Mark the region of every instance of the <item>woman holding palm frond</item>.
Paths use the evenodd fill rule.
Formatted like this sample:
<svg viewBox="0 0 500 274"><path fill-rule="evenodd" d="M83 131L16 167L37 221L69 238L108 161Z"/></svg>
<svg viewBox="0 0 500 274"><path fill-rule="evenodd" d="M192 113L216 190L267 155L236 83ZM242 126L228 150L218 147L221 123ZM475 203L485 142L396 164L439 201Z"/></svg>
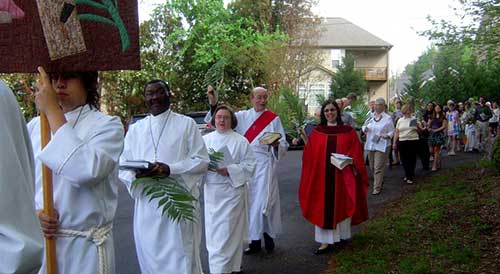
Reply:
<svg viewBox="0 0 500 274"><path fill-rule="evenodd" d="M233 130L237 125L236 117L229 107L220 104L215 111L210 122L217 130L203 137L207 148L211 151L225 152L223 158L216 163L216 167L208 172L205 178L204 199L206 244L209 255L209 261L210 273L240 273L244 245L248 239L247 208L247 183L252 179L255 168L256 161L249 143L245 138Z"/></svg>

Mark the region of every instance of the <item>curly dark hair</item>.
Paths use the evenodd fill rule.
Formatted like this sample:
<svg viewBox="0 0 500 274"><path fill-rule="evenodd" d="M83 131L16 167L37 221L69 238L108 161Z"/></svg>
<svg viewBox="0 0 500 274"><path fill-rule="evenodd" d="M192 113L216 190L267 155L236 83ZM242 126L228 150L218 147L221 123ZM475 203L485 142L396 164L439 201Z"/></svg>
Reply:
<svg viewBox="0 0 500 274"><path fill-rule="evenodd" d="M327 100L322 104L320 118L320 125L327 125L327 120L324 111L327 105L332 104L337 110L337 115L336 119L337 125L343 125L342 117L342 113L340 108L336 102L335 101L335 100L330 99L328 100Z"/></svg>

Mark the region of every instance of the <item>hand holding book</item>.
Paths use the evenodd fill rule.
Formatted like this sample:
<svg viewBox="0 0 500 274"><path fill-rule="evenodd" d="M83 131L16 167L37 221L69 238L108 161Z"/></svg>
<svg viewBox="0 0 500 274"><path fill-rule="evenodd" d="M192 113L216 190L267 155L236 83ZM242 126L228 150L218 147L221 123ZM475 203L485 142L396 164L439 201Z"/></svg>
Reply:
<svg viewBox="0 0 500 274"><path fill-rule="evenodd" d="M262 145L270 145L275 146L279 145L279 140L280 140L282 136L280 133L276 132L265 132L259 139L259 144Z"/></svg>
<svg viewBox="0 0 500 274"><path fill-rule="evenodd" d="M353 163L353 158L343 154L333 153L331 155L331 163L336 167L341 170L347 166L348 165L352 165Z"/></svg>

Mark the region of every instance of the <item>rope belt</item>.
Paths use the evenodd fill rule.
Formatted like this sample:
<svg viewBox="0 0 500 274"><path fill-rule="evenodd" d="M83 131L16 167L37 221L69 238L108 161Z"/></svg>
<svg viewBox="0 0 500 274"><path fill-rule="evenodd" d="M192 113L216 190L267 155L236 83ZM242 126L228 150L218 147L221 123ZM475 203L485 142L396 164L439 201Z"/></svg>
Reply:
<svg viewBox="0 0 500 274"><path fill-rule="evenodd" d="M97 246L98 256L99 270L99 274L108 274L108 265L106 253L105 242L110 234L112 230L113 225L111 222L100 227L93 227L90 229L85 231L81 231L68 229L59 229L56 236L61 237L80 237L85 238L93 243Z"/></svg>

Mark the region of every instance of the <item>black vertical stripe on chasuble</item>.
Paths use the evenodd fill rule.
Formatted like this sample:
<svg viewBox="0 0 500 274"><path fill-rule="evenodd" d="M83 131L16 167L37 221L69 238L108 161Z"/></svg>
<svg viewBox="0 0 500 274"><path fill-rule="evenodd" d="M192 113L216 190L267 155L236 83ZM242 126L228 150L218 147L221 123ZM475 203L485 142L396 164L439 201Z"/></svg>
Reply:
<svg viewBox="0 0 500 274"><path fill-rule="evenodd" d="M335 166L331 164L330 158L331 154L336 152L337 142L337 135L328 135L327 140L326 155L325 181L325 186L324 222L324 229L333 229L334 212L335 198L335 185L336 181L335 178L336 170Z"/></svg>

